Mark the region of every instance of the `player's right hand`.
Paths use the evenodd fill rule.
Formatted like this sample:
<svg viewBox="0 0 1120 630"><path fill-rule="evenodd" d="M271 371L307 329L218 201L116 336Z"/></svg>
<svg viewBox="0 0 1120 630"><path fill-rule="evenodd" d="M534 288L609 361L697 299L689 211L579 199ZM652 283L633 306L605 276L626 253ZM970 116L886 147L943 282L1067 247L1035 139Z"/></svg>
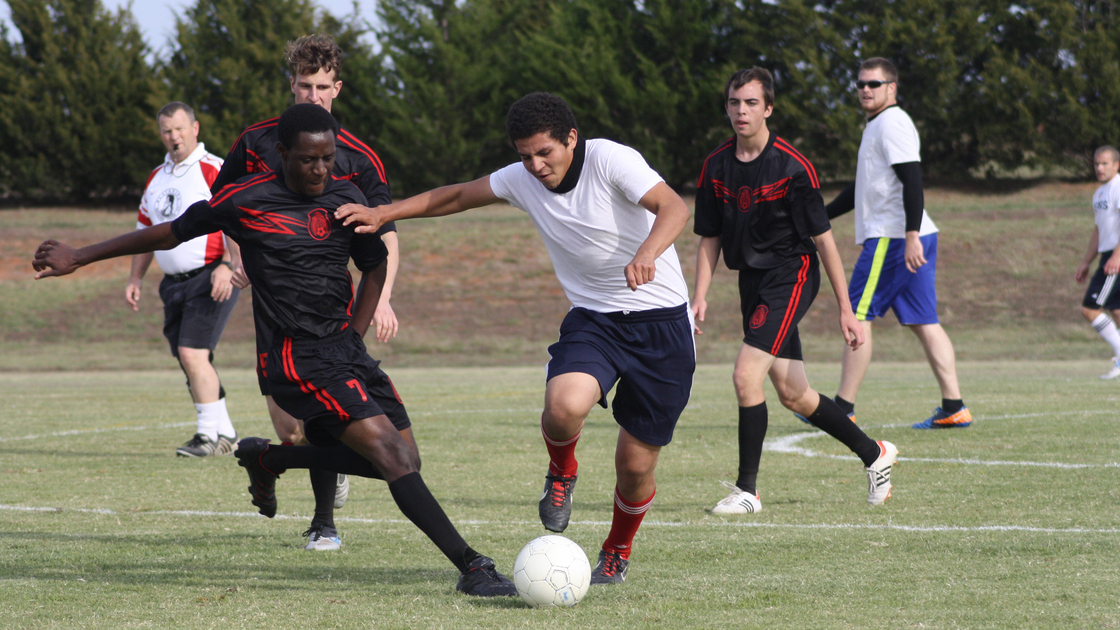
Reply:
<svg viewBox="0 0 1120 630"><path fill-rule="evenodd" d="M35 279L71 274L81 266L77 261L76 249L53 239L49 239L40 244L35 253L32 263L33 267L37 272Z"/></svg>
<svg viewBox="0 0 1120 630"><path fill-rule="evenodd" d="M1075 282L1081 284L1079 283L1084 283L1088 275L1089 265L1087 264L1080 265L1075 273Z"/></svg>
<svg viewBox="0 0 1120 630"><path fill-rule="evenodd" d="M379 207L371 208L358 204L350 203L340 206L335 212L335 218L343 221L343 225L347 226L356 223L355 233L375 233L385 221L383 213L379 211Z"/></svg>
<svg viewBox="0 0 1120 630"><path fill-rule="evenodd" d="M141 296L142 281L131 278L126 287L125 296L126 301L131 305L134 311L139 311L139 303Z"/></svg>

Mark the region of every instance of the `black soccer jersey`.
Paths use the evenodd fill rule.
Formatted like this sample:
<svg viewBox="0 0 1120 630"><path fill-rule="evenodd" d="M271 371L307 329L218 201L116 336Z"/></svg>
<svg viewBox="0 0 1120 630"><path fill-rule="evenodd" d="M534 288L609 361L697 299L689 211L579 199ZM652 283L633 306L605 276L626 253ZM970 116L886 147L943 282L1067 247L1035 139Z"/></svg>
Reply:
<svg viewBox="0 0 1120 630"><path fill-rule="evenodd" d="M757 158L746 164L735 157L736 141L734 137L719 146L705 161L697 186L694 232L703 237L720 236L724 260L730 269L754 268L770 269L796 257L817 251L811 238L830 230L830 225L820 193L817 175L811 163L784 140L771 133L769 142Z"/></svg>
<svg viewBox="0 0 1120 630"><path fill-rule="evenodd" d="M221 169L211 188L211 193L216 194L224 187L247 175L281 170L281 160L277 149L278 137L278 117L248 126L231 148ZM354 183L365 196L372 207L391 203L391 197L383 165L375 152L344 128L341 128L336 138L336 151L333 174L337 177Z"/></svg>
<svg viewBox="0 0 1120 630"><path fill-rule="evenodd" d="M209 200L196 203L172 223L171 229L176 238L183 241L219 230L232 238L241 246L244 267L253 287L253 301L274 337L321 338L347 328L351 320L354 289L348 266L350 258L363 273L382 265L387 255L384 244L376 234L355 234L353 228L334 218L334 210L346 203L366 204L366 200L358 189L347 181L332 177L319 197L312 198L294 193L285 186L280 172L267 173L242 178Z"/></svg>

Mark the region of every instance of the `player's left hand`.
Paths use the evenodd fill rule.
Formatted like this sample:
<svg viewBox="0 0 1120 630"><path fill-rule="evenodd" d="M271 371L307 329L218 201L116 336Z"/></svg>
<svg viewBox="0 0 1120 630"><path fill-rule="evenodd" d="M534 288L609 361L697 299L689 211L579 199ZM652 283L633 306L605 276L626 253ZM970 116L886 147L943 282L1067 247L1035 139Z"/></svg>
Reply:
<svg viewBox="0 0 1120 630"><path fill-rule="evenodd" d="M640 250L633 260L626 266L625 271L628 286L632 291L636 291L638 287L654 280L656 269L655 258L645 255Z"/></svg>
<svg viewBox="0 0 1120 630"><path fill-rule="evenodd" d="M53 239L49 239L40 244L35 253L32 264L37 273L35 279L71 274L81 266L77 261L77 249Z"/></svg>
<svg viewBox="0 0 1120 630"><path fill-rule="evenodd" d="M335 212L335 218L343 221L343 225L347 226L357 222L354 233L375 233L384 222L382 213L376 208L365 207L359 204L350 203L340 206Z"/></svg>
<svg viewBox="0 0 1120 630"><path fill-rule="evenodd" d="M862 323L855 317L854 313L850 312L841 313L840 320L840 327L846 343L853 351L859 348L866 340L866 334Z"/></svg>
<svg viewBox="0 0 1120 630"><path fill-rule="evenodd" d="M243 290L249 287L251 283L247 275L244 270L244 266L242 265L232 269L232 275L230 280L233 285L239 289Z"/></svg>
<svg viewBox="0 0 1120 630"><path fill-rule="evenodd" d="M904 257L907 268L911 273L916 273L919 268L926 264L927 261L924 255L924 249L917 232L907 232Z"/></svg>
<svg viewBox="0 0 1120 630"><path fill-rule="evenodd" d="M222 302L230 298L234 287L231 281L233 274L232 269L224 264L220 264L211 272L211 298L217 302Z"/></svg>
<svg viewBox="0 0 1120 630"><path fill-rule="evenodd" d="M371 324L375 329L376 340L386 344L391 338L396 336L399 324L394 312L390 304L386 302L377 306Z"/></svg>

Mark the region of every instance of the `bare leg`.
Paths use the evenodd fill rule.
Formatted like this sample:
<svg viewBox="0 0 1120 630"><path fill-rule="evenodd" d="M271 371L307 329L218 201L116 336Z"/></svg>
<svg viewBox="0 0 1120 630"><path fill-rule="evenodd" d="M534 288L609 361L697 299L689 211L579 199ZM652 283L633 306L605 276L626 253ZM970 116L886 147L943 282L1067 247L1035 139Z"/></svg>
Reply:
<svg viewBox="0 0 1120 630"><path fill-rule="evenodd" d="M850 402L855 403L859 388L871 362L873 352L872 335L872 321L862 321L866 341L861 347L855 350L845 347L842 357L842 369L840 385L838 391L840 397Z"/></svg>
<svg viewBox="0 0 1120 630"><path fill-rule="evenodd" d="M951 341L939 323L926 325L914 325L910 327L920 340L932 370L940 386L942 398L952 400L961 399L955 364L955 354Z"/></svg>

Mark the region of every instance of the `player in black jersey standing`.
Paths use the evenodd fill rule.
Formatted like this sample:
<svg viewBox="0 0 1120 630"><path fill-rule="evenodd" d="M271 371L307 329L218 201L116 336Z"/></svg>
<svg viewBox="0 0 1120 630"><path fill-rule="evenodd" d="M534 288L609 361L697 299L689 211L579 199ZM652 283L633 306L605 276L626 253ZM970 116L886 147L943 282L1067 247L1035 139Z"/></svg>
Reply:
<svg viewBox="0 0 1120 630"><path fill-rule="evenodd" d="M289 68L291 90L296 104L309 103L321 106L329 112L342 87L341 72L342 52L331 37L321 34L303 36L288 44L284 58ZM280 159L277 147L277 117L248 126L232 147L211 188L212 195L248 174L280 171ZM392 202L383 165L377 155L354 135L342 128L337 137L333 175L354 183L374 206ZM342 507L348 495L349 484L345 475L335 475L325 470L310 470L310 475L316 506L312 522L304 535L308 537L307 550L337 550L341 544L333 517L334 509ZM301 422L276 405L269 391L264 362L271 340L266 326L262 325L254 302L259 388L265 398L278 439L287 444L306 444ZM391 223L378 233L388 250L385 282L374 314L376 339L384 342L396 334L398 323L389 302L398 264L398 248L395 227ZM411 430L401 433L419 455ZM242 281L240 289L249 285ZM235 274L236 281L244 274Z"/></svg>
<svg viewBox="0 0 1120 630"><path fill-rule="evenodd" d="M456 589L475 596L508 596L516 593L513 583L496 571L493 561L468 547L420 477L416 453L400 434L410 421L387 376L367 353L362 339L380 295L376 285L385 267L386 249L377 236L357 234L332 215L339 205L368 202L354 185L332 177L337 121L320 106L305 104L291 106L280 118L278 128L282 169L240 179L209 200L197 202L176 220L76 250L51 239L39 245L33 263L38 278L67 274L97 260L170 248L199 235L222 230L241 245L244 267L257 295L261 322L268 326L272 340L266 362L269 386L276 402L290 415L304 419L309 446L272 445L263 438L243 438L235 455L249 473L252 501L266 517L276 513L275 481L287 468L319 468L386 481L399 509L436 544L461 573ZM347 265L351 259L364 274L356 292Z"/></svg>
<svg viewBox="0 0 1120 630"><path fill-rule="evenodd" d="M845 444L863 461L869 480L869 504L882 504L891 494L890 472L899 452L891 442L870 440L832 400L813 391L806 378L797 326L815 297L820 283L819 265L823 263L840 308L840 327L846 342L854 349L863 342L864 333L851 308L842 265L819 190L819 181L811 163L787 142L769 132L766 122L773 110L773 78L767 70L757 67L736 72L725 85L725 109L736 134L706 158L698 183L694 230L701 238L697 258L695 293L692 303L697 322L705 321L706 297L721 250L728 268L738 270L744 337L734 368L733 379L739 403L738 435L740 463L738 477L729 495L715 506L713 514L744 514L762 510L756 484L768 416L763 385L768 374L783 406L807 418L809 422Z"/></svg>

